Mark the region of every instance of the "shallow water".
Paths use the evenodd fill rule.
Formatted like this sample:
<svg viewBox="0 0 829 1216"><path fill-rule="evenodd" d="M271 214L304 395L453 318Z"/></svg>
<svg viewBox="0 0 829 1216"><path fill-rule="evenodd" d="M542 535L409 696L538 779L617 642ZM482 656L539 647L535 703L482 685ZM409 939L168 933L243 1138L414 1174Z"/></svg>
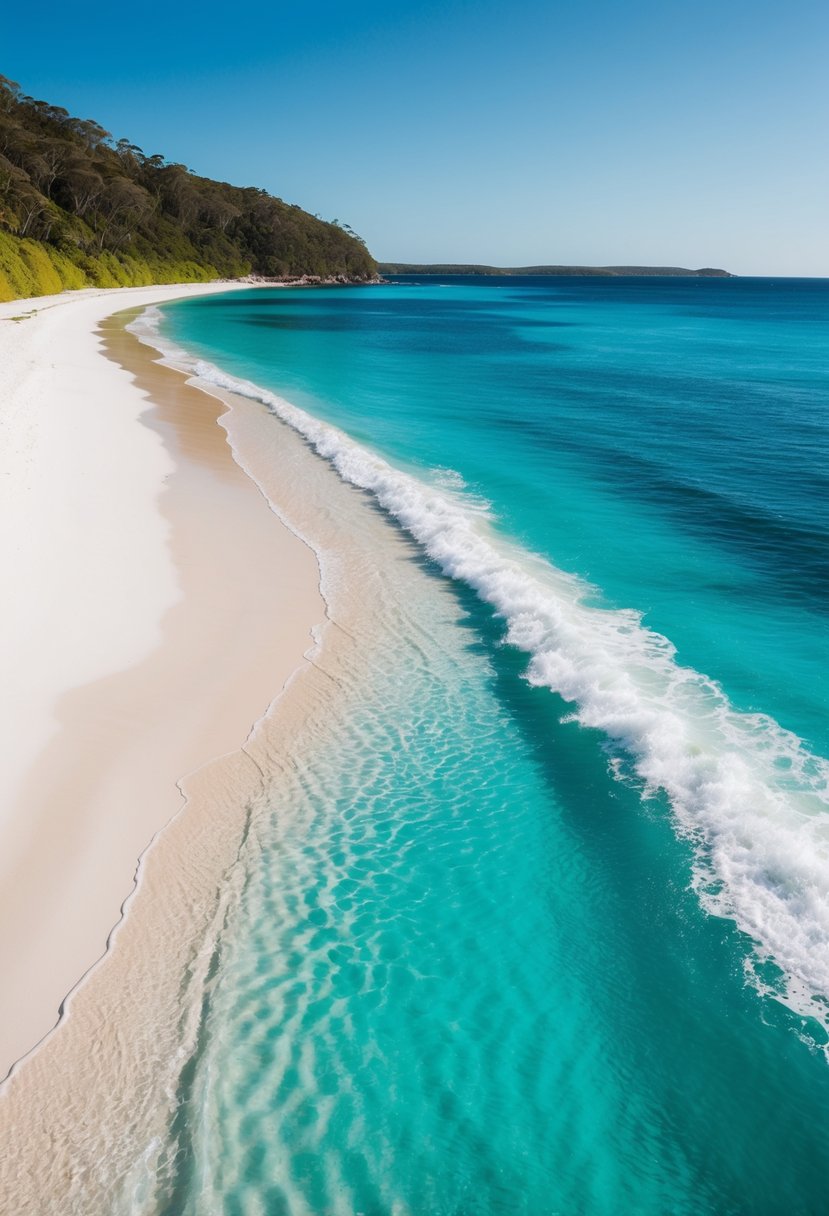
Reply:
<svg viewBox="0 0 829 1216"><path fill-rule="evenodd" d="M829 1155L822 1132L829 1089L822 1013L829 990L829 863L826 856L826 487L829 285L818 281L412 281L378 289L259 292L189 301L164 310L163 333L243 386L308 437L345 478L365 488L423 547L402 565L377 563L387 605L340 674L341 694L254 814L239 873L242 892L221 935L197 1053L187 1073L174 1138L179 1166L166 1212L821 1212Z"/></svg>

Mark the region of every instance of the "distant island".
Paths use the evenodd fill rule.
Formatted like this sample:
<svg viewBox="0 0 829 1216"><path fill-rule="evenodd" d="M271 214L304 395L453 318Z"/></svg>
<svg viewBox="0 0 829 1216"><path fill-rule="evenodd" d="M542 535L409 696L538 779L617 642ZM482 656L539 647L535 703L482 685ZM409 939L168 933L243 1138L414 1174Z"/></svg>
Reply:
<svg viewBox="0 0 829 1216"><path fill-rule="evenodd" d="M116 140L94 120L74 118L63 108L25 95L17 83L0 75L0 301L59 292L68 288L136 286L245 277L250 274L274 279L308 277L362 282L376 277L376 265L364 242L346 223L326 222L255 187L238 187L199 176L157 154L149 155L127 139Z"/></svg>
<svg viewBox="0 0 829 1216"><path fill-rule="evenodd" d="M726 278L737 277L725 270L716 268L691 269L679 267L626 266L606 266L602 267L549 265L504 268L477 264L434 264L378 263L378 271L384 275L408 275L523 276L563 276L606 277L642 276L665 277L707 277Z"/></svg>

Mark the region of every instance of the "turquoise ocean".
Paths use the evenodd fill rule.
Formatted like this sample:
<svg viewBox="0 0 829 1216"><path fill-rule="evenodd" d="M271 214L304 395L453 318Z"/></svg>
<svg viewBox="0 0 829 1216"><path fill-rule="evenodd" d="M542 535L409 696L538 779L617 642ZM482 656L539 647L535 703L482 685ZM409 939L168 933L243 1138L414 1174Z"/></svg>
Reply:
<svg viewBox="0 0 829 1216"><path fill-rule="evenodd" d="M340 477L363 490L384 526L412 538L404 590L389 562L389 612L314 738L257 814L241 860L244 876L219 938L196 1051L186 1068L171 1143L175 1170L163 1216L322 1214L490 1216L825 1213L829 1188L829 281L745 279L406 278L378 287L237 291L164 307L159 332L208 379L243 391L300 432Z"/></svg>

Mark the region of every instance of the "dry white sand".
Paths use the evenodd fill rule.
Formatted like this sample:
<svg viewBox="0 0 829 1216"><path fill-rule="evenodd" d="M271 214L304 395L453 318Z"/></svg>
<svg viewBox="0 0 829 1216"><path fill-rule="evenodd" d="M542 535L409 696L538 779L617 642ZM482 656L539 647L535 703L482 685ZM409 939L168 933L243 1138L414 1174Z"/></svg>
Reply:
<svg viewBox="0 0 829 1216"><path fill-rule="evenodd" d="M215 757L237 749L301 660L324 613L314 555L273 514L251 480L235 463L217 419L224 407L145 355L139 376L117 364L118 343L136 341L108 322L109 359L102 352L101 322L122 309L228 288L220 284L82 292L0 305L0 674L0 972L0 1077L54 1026L62 999L101 955L133 885L138 856L183 804L177 782Z"/></svg>

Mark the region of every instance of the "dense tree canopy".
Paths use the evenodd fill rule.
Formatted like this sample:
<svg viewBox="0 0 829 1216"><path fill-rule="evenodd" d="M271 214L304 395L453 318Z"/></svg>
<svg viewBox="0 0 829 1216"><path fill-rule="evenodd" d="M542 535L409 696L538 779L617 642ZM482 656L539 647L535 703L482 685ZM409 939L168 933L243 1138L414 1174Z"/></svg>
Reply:
<svg viewBox="0 0 829 1216"><path fill-rule="evenodd" d="M45 257L65 287L88 283L180 281L253 273L271 277L308 275L362 280L376 274L375 264L362 241L348 226L325 222L259 189L237 187L198 176L182 165L169 163L160 155L148 155L124 138L117 141L93 120L73 118L65 109L25 96L17 84L0 75L0 296L27 294L15 258L29 264Z"/></svg>

